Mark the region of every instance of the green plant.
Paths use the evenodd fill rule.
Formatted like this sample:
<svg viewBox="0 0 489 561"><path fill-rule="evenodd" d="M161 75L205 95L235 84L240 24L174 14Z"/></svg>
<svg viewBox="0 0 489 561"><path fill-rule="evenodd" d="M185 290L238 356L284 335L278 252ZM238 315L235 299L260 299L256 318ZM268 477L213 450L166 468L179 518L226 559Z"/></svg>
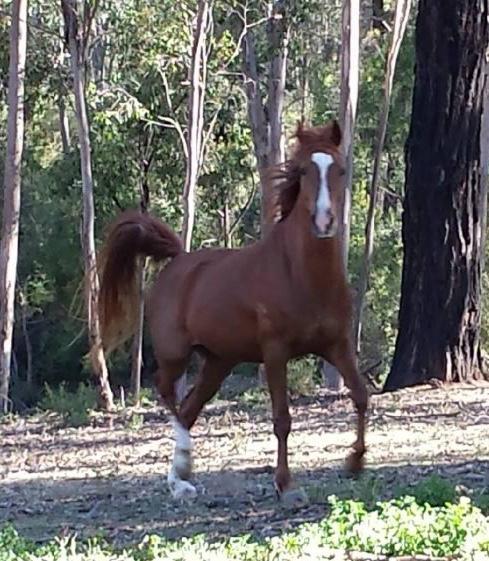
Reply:
<svg viewBox="0 0 489 561"><path fill-rule="evenodd" d="M412 486L399 489L399 494L408 494L414 497L419 505L428 504L432 506L443 506L448 503L456 502L458 494L454 484L437 474L434 474Z"/></svg>
<svg viewBox="0 0 489 561"><path fill-rule="evenodd" d="M154 406L156 402L152 388L141 388L139 398L139 405L142 407L149 407ZM127 401L129 405L135 405L135 400L133 395L129 395Z"/></svg>
<svg viewBox="0 0 489 561"><path fill-rule="evenodd" d="M144 423L144 415L140 414L132 413L129 418L127 425L130 430L134 430L136 431L141 429Z"/></svg>
<svg viewBox="0 0 489 561"><path fill-rule="evenodd" d="M262 387L254 387L244 392L240 397L240 401L244 406L253 407L263 407L267 405L269 400L269 396L267 388Z"/></svg>
<svg viewBox="0 0 489 561"><path fill-rule="evenodd" d="M94 561L155 561L161 559L176 561L269 561L301 561L307 559L332 559L332 550L389 556L406 556L449 557L466 561L485 560L489 551L489 520L465 497L456 503L438 507L417 504L415 498L406 496L396 500L380 502L370 509L361 501L341 500L333 496L329 498L330 516L319 522L302 524L295 531L284 533L279 536L261 539L246 534L219 541L209 540L204 533L172 542L159 535L146 535L141 543L120 550L98 536L81 543L70 537L61 538L40 546L25 540L10 525L0 531L0 561Z"/></svg>
<svg viewBox="0 0 489 561"><path fill-rule="evenodd" d="M55 412L61 415L66 423L71 426L81 426L89 423L89 412L97 407L97 394L95 388L87 384L80 383L76 391L73 392L66 389L66 385L62 382L58 387L52 388L45 383L43 395L39 403L39 408L42 410Z"/></svg>
<svg viewBox="0 0 489 561"><path fill-rule="evenodd" d="M290 361L287 366L287 379L289 391L294 395L310 395L314 389L315 385L315 375L318 370L317 363L317 359L314 357L306 357Z"/></svg>

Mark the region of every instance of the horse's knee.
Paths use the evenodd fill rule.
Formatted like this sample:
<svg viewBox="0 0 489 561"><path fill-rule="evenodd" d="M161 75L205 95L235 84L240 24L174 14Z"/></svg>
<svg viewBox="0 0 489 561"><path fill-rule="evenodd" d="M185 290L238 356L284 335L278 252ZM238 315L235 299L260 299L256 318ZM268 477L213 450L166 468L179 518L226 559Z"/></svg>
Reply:
<svg viewBox="0 0 489 561"><path fill-rule="evenodd" d="M276 415L273 420L274 432L275 436L279 439L285 439L289 435L291 428L291 418L290 413L287 411Z"/></svg>

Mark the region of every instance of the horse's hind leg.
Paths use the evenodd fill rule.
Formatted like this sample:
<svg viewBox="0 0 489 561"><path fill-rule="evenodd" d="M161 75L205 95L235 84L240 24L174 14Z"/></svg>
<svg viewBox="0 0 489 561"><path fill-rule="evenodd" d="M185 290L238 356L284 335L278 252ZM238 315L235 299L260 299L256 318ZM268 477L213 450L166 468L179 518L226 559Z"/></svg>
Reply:
<svg viewBox="0 0 489 561"><path fill-rule="evenodd" d="M193 388L182 401L178 413L176 410L174 389L172 394L174 416L173 421L176 440L173 464L168 476L169 487L174 498L193 499L197 493L196 489L189 481L192 471L190 430L206 402L210 400L218 390L221 384L233 365L216 359L207 357L198 374Z"/></svg>
<svg viewBox="0 0 489 561"><path fill-rule="evenodd" d="M217 358L208 356L205 360L197 376L194 386L184 399L181 404L179 412L179 418L183 426L187 430L191 429L205 404L217 393L225 377L228 375L234 364Z"/></svg>
<svg viewBox="0 0 489 561"><path fill-rule="evenodd" d="M366 413L368 405L368 392L365 383L359 374L352 346L348 339L336 344L325 357L329 361L337 368L343 377L346 385L350 390L352 399L355 405L357 412L357 438L353 446L353 451L347 461L347 469L353 473L357 473L361 471L363 467L363 457L366 451L365 438Z"/></svg>
<svg viewBox="0 0 489 561"><path fill-rule="evenodd" d="M162 399L170 412L175 436L175 446L173 462L167 478L171 494L174 498L185 499L193 499L196 495L196 489L188 480L191 474L191 453L192 445L189 431L182 425L177 411L176 398L176 385L179 379L184 372L188 361L186 360L159 361L159 368L155 376L155 382Z"/></svg>

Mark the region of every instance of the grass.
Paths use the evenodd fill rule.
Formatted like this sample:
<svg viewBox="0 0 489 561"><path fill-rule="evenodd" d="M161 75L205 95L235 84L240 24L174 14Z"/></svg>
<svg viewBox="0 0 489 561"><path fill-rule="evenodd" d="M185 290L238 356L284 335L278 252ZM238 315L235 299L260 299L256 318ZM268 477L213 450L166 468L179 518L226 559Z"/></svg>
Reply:
<svg viewBox="0 0 489 561"><path fill-rule="evenodd" d="M341 500L333 496L328 499L330 511L328 517L319 522L303 524L294 531L270 538L259 539L246 535L210 543L203 534L172 542L158 535L147 535L141 543L122 549L115 548L101 538L78 543L74 537L58 539L44 545L37 545L24 539L11 527L5 527L0 533L0 561L97 561L153 561L157 559L179 561L296 561L308 559L331 559L334 551L356 551L377 555L398 556L419 554L436 557L456 556L464 560L489 559L489 520L468 498L462 497L456 502L438 506L418 503L415 497L409 496L377 503L370 509L363 501Z"/></svg>
<svg viewBox="0 0 489 561"><path fill-rule="evenodd" d="M97 390L91 385L80 383L78 387L74 392L67 389L64 383L54 388L52 388L45 383L43 395L39 403L39 409L46 411L52 411L59 414L67 425L77 427L89 424L90 418L90 411L95 409L97 405Z"/></svg>

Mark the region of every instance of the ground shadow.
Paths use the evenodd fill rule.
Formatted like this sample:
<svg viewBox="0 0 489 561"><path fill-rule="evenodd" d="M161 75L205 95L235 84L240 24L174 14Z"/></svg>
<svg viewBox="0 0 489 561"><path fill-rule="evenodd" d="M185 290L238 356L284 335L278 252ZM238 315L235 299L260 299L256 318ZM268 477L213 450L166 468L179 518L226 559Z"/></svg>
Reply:
<svg viewBox="0 0 489 561"><path fill-rule="evenodd" d="M358 480L351 480L341 469L328 467L296 473L297 481L308 491L310 506L294 511L284 511L276 499L272 484L272 466L254 469L197 473L199 496L193 504L176 503L170 497L162 474L140 477L120 477L80 479L66 479L61 481L39 480L0 484L0 525L11 522L24 535L36 541L45 541L61 534L75 534L85 537L101 533L117 544L138 542L146 533L156 533L172 540L204 532L210 540L250 533L257 537L269 536L290 530L302 523L322 520L328 511L327 497L332 494L347 498L369 501L391 498L404 491L407 485L413 484L434 473L439 474L464 487L467 492L483 490L489 483L489 461L464 461L457 463L430 465L389 465L369 467Z"/></svg>

